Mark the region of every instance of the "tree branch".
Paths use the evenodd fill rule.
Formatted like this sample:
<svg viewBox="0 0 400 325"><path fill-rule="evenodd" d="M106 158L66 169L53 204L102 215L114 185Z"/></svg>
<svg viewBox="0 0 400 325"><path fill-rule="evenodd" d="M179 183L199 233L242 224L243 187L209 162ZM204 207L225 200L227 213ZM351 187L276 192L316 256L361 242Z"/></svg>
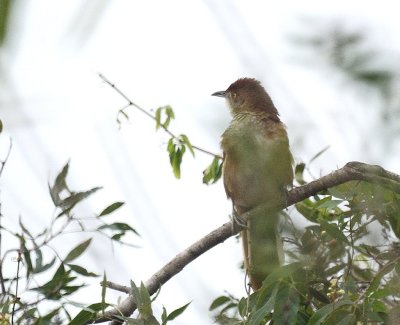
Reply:
<svg viewBox="0 0 400 325"><path fill-rule="evenodd" d="M356 180L365 181L382 186L400 194L400 176L390 172L377 165L370 165L359 162L349 162L343 167L305 185L294 188L289 191L287 201L281 209L301 201L322 191L349 181ZM238 227L233 228L233 224L228 222L210 233L190 246L175 257L145 282L145 285L152 296L160 287L177 274L186 266L195 259L213 247L238 233L241 229ZM115 317L117 315L121 315L129 316L134 312L137 307L131 295L130 295L115 308L106 312L102 317L97 319L96 323L104 322L114 318L110 325L121 324ZM129 294L131 288L108 282L107 287Z"/></svg>

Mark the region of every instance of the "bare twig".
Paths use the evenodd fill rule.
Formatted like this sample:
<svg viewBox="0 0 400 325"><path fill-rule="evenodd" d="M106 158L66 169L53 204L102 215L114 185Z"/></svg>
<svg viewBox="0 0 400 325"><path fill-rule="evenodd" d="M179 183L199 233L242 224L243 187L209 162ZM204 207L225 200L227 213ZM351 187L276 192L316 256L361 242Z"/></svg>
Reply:
<svg viewBox="0 0 400 325"><path fill-rule="evenodd" d="M16 287L15 296L13 300L13 303L11 317L11 324L14 325L14 321L15 309L17 303L19 303L20 297L19 299L18 292L18 287L20 274L19 273L20 269L20 265L22 261L22 255L21 251L18 251L17 266L16 283Z"/></svg>
<svg viewBox="0 0 400 325"><path fill-rule="evenodd" d="M359 162L349 162L343 167L329 174L300 187L294 188L289 192L287 202L282 208L292 205L329 188L354 180L366 181L372 183L388 188L397 193L400 193L400 176L385 170L379 166L366 164ZM229 222L223 225L196 242L180 253L151 277L147 280L145 284L150 294L154 294L158 289L191 262L198 257L213 247L240 232L239 228L232 231L232 223ZM106 312L102 317L96 320L96 323L108 321L118 315L130 316L137 307L131 295L130 295L115 308ZM108 287L130 294L130 288L109 282ZM110 324L120 324L120 321L114 319Z"/></svg>
<svg viewBox="0 0 400 325"><path fill-rule="evenodd" d="M12 140L10 137L10 142L8 150L6 156L3 161L2 159L0 162L0 176L1 176L6 163L7 163L7 161L10 155L12 147Z"/></svg>
<svg viewBox="0 0 400 325"><path fill-rule="evenodd" d="M2 213L2 209L1 200L0 203L0 285L3 295L6 291L4 282L3 271L2 247L2 217L3 217ZM10 137L10 142L8 150L6 155L4 159L0 161L0 178L10 155L12 147L12 140Z"/></svg>
<svg viewBox="0 0 400 325"><path fill-rule="evenodd" d="M121 91L118 87L102 74L98 73L99 77L122 97L127 101L127 105L123 108L119 110L119 113L123 113L126 117L126 113L123 111L130 106L134 107L147 116L155 121L156 121L156 117L152 114L133 102L125 93ZM223 159L220 155L213 153L198 146L192 144L192 148L196 150L212 156L215 157ZM161 124L160 123L160 127L169 135L176 140L180 142L182 142L182 141L179 136L177 136L168 129L165 125Z"/></svg>

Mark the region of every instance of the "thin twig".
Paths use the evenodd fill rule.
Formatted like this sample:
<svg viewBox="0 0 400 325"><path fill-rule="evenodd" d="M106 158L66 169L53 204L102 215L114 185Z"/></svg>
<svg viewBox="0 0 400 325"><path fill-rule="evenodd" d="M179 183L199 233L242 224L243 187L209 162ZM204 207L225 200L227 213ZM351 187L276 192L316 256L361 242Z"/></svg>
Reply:
<svg viewBox="0 0 400 325"><path fill-rule="evenodd" d="M4 295L6 292L5 284L4 282L3 269L2 248L2 217L3 217L2 213L2 209L1 200L0 202L0 284L2 292ZM2 174L5 166L7 162L11 152L12 146L12 140L10 137L10 142L8 150L6 156L3 161L2 159L0 162L0 178Z"/></svg>
<svg viewBox="0 0 400 325"><path fill-rule="evenodd" d="M156 117L152 114L135 103L123 92L113 83L101 73L98 74L100 78L123 98L127 101L127 105L118 112L123 112L127 107L132 106L134 107L147 116L153 120L156 121ZM202 148L198 146L192 144L192 148L203 153L222 159L221 155L216 154ZM179 136L177 136L172 132L164 125L160 123L160 127L169 135L176 140L180 142L182 142L182 141ZM126 114L125 111L124 114Z"/></svg>
<svg viewBox="0 0 400 325"><path fill-rule="evenodd" d="M2 173L6 163L7 163L9 157L11 152L12 146L13 142L12 144L12 140L10 137L10 142L9 146L5 159L0 161L0 178L2 174Z"/></svg>
<svg viewBox="0 0 400 325"><path fill-rule="evenodd" d="M14 321L15 307L17 303L18 302L19 302L18 292L19 278L20 274L19 276L20 265L22 261L22 255L21 251L18 251L17 266L16 283L16 287L15 296L13 300L13 304L11 316L11 325L14 325Z"/></svg>

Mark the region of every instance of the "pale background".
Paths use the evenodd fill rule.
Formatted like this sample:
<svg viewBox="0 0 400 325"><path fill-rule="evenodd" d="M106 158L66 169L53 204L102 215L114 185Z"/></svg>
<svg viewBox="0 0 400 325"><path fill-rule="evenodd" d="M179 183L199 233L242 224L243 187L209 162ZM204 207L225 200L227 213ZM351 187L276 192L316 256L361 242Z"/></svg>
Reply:
<svg viewBox="0 0 400 325"><path fill-rule="evenodd" d="M142 237L131 239L141 248L113 247L102 238L95 238L86 258L78 261L100 275L105 269L109 280L128 285L130 280L144 281L184 248L228 220L230 205L225 197L222 182L211 186L202 185L202 171L212 161L209 156L197 152L195 160L188 154L183 160L181 181L173 177L166 150L167 136L161 131L155 132L155 123L133 108L129 110L130 120L119 129L115 120L117 112L126 102L98 78L97 73L103 73L136 103L149 110L168 104L173 106L177 119L171 125L172 132L187 134L194 144L219 154L219 137L229 122L229 115L222 100L209 95L224 88L241 76L254 77L262 81L273 99L287 125L295 160L308 162L312 156L328 145L329 150L311 165L312 174L319 176L354 160L377 164L395 172L400 173L398 126L391 115L384 124L376 94L368 88L356 88L310 49L306 51L291 40L293 35L321 34L333 25L368 33L368 46L386 54L385 67L398 68L400 22L395 1L299 1L161 1L62 1L15 1L8 38L0 51L0 116L6 128L0 138L0 153L3 158L8 148L8 138L12 138L13 148L0 182L3 224L17 229L18 216L35 232L45 226L54 212L47 186L67 160L71 159L69 180L74 190L82 190L97 186L105 187L79 208L82 215L93 215L114 201L125 201L126 205L113 218L126 222L138 230ZM212 324L208 309L212 299L228 291L239 297L245 294L243 275L239 268L242 250L235 239L230 239L196 260L164 286L155 304L170 311L190 301L191 305L175 324ZM88 303L100 301L100 289L97 278L77 300ZM82 239L67 237L57 245L66 252L89 235L82 235ZM108 291L107 301L115 302L119 294Z"/></svg>

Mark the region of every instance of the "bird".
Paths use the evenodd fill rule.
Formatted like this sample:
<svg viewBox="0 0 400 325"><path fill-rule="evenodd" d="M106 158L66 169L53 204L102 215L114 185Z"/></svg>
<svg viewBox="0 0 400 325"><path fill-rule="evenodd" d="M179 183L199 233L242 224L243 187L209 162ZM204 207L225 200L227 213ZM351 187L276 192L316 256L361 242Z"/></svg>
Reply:
<svg viewBox="0 0 400 325"><path fill-rule="evenodd" d="M281 122L278 111L264 88L258 80L251 78L241 78L234 82L224 91L217 91L211 95L224 98L230 111L232 118L229 125L222 135L220 144L223 152L223 181L226 194L233 204L233 220L240 224L244 222L245 226L241 232L244 256L244 264L249 280L249 284L254 292L261 288L263 280L283 263L283 247L278 228L281 211L279 207L285 203L288 189L292 186L293 178L293 160L289 145L289 141L285 125Z"/></svg>

